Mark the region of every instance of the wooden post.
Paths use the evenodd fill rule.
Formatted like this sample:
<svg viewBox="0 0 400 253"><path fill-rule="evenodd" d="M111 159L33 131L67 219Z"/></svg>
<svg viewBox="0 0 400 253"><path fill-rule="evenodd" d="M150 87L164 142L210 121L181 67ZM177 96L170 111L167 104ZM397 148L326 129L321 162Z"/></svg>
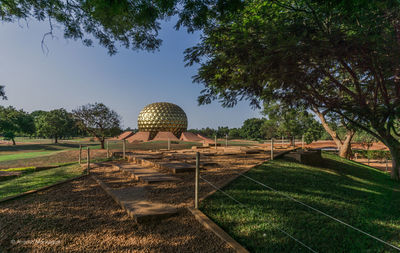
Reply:
<svg viewBox="0 0 400 253"><path fill-rule="evenodd" d="M87 174L89 174L90 166L90 150L88 146L87 148Z"/></svg>
<svg viewBox="0 0 400 253"><path fill-rule="evenodd" d="M107 149L107 158L109 158L109 142L107 139L106 143Z"/></svg>
<svg viewBox="0 0 400 253"><path fill-rule="evenodd" d="M127 158L126 157L126 140L123 140L123 159Z"/></svg>
<svg viewBox="0 0 400 253"><path fill-rule="evenodd" d="M198 205L199 199L198 200L199 184L199 171L200 157L200 153L198 152L196 152L196 163L195 180L195 201L194 206L195 204L195 209L198 209Z"/></svg>
<svg viewBox="0 0 400 253"><path fill-rule="evenodd" d="M171 141L169 137L168 139L168 150L172 149L171 148Z"/></svg>
<svg viewBox="0 0 400 253"><path fill-rule="evenodd" d="M302 136L302 148L304 151L304 133Z"/></svg>
<svg viewBox="0 0 400 253"><path fill-rule="evenodd" d="M274 144L274 140L275 139L271 138L271 160L275 159L274 158L274 154L273 150Z"/></svg>
<svg viewBox="0 0 400 253"><path fill-rule="evenodd" d="M217 136L215 134L215 149L217 149Z"/></svg>
<svg viewBox="0 0 400 253"><path fill-rule="evenodd" d="M295 147L295 136L293 136L293 147Z"/></svg>
<svg viewBox="0 0 400 253"><path fill-rule="evenodd" d="M81 164L81 160L82 150L82 146L80 143L79 148L79 164Z"/></svg>

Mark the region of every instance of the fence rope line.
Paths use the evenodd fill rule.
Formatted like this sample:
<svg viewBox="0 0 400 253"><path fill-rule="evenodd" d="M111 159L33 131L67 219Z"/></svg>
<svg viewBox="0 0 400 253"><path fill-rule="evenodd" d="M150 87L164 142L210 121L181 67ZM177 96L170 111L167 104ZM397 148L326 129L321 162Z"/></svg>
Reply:
<svg viewBox="0 0 400 253"><path fill-rule="evenodd" d="M247 206L234 198L230 195L219 188L207 180L200 176L199 178L201 179L210 185L215 189L218 191L219 191L237 203L245 208L249 209L251 208ZM304 243L287 232L277 227L278 230L292 239L298 243L312 252L317 253L319 253L310 247L308 246Z"/></svg>
<svg viewBox="0 0 400 253"><path fill-rule="evenodd" d="M267 185L245 175L241 173L234 172L234 173L244 177L260 185L289 199L306 207L315 211L340 223L357 231L374 239L386 245L399 251L400 251L400 248L385 241L362 230L349 224L330 215L313 207L308 205L305 203L277 190Z"/></svg>

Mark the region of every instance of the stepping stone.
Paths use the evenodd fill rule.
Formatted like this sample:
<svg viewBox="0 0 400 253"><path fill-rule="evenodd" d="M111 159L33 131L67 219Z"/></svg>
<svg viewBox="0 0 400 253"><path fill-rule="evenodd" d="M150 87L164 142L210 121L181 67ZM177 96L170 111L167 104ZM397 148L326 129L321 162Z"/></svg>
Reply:
<svg viewBox="0 0 400 253"><path fill-rule="evenodd" d="M119 169L124 172L131 175L131 176L137 180L144 182L148 184L160 182L178 181L180 179L159 172L155 169L147 167L140 167L136 165L118 165Z"/></svg>
<svg viewBox="0 0 400 253"><path fill-rule="evenodd" d="M193 172L195 171L195 166L190 164L178 162L168 162L164 163L157 163L157 167L161 169L165 169L170 171L173 173Z"/></svg>
<svg viewBox="0 0 400 253"><path fill-rule="evenodd" d="M141 186L121 188L116 189L110 188L103 182L92 175L93 179L97 181L102 188L127 212L130 217L134 219L137 223L141 223L152 220L158 220L172 216L177 213L177 209L170 205L155 202L151 202L147 200L146 191L145 187Z"/></svg>

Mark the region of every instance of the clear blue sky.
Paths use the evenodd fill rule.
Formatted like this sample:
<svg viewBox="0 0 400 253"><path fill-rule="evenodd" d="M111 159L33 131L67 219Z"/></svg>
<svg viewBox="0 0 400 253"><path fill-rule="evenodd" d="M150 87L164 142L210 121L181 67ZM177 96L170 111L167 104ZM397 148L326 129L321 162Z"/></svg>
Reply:
<svg viewBox="0 0 400 253"><path fill-rule="evenodd" d="M217 102L204 106L198 106L196 99L202 89L201 85L192 83L192 77L196 72L197 66L190 68L184 67L183 57L183 51L197 42L199 34L187 34L185 30L177 31L173 29L174 21L163 23L160 38L164 40L160 50L153 53L120 49L117 55L109 56L106 49L95 44L94 47L84 47L80 41L64 40L61 31L56 31L57 38L52 41L49 37L46 41L49 51L47 55L41 50L41 41L43 34L48 31L48 24L30 21L28 29L25 23L0 23L0 84L6 86L7 101L0 101L0 105L11 105L29 112L36 110L49 110L63 107L69 111L83 104L98 102L102 102L119 113L122 117L124 127L137 127L137 117L141 109L149 103L165 101L177 104L186 112L189 122L189 128L215 127L219 126L240 127L245 119L253 117L260 117L259 112L251 109L246 101L233 108L222 108Z"/></svg>

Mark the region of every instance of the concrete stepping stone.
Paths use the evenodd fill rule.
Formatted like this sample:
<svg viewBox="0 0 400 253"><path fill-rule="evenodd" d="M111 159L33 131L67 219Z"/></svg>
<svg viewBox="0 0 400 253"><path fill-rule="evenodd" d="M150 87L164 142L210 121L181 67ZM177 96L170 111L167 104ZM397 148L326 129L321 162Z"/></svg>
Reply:
<svg viewBox="0 0 400 253"><path fill-rule="evenodd" d="M178 162L164 162L162 163L157 163L157 167L161 169L165 169L175 174L176 173L190 172L194 172L195 170L195 166L191 164Z"/></svg>
<svg viewBox="0 0 400 253"><path fill-rule="evenodd" d="M167 175L156 170L157 169L147 167L143 167L136 165L117 165L120 170L125 173L130 175L137 180L144 182L148 184L160 182L178 181L179 179L175 177Z"/></svg>
<svg viewBox="0 0 400 253"><path fill-rule="evenodd" d="M155 202L151 202L147 199L147 195L146 188L142 186L119 188L115 189L108 187L105 183L94 176L92 177L106 192L109 195L125 210L130 217L134 219L137 223L141 223L153 220L158 220L169 217L173 216L177 213L177 209L173 206L161 203Z"/></svg>

